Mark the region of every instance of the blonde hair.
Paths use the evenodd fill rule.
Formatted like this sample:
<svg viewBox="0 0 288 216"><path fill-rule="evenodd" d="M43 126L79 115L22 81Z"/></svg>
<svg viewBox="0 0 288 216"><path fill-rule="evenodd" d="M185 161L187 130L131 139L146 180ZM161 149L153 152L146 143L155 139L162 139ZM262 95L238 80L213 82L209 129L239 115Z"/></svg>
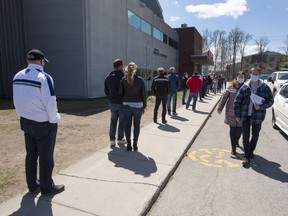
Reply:
<svg viewBox="0 0 288 216"><path fill-rule="evenodd" d="M175 72L175 68L174 67L170 67L169 71L170 69L170 72L174 73Z"/></svg>
<svg viewBox="0 0 288 216"><path fill-rule="evenodd" d="M159 67L158 69L157 67L157 73L159 76L160 73L164 73L164 68L163 67Z"/></svg>
<svg viewBox="0 0 288 216"><path fill-rule="evenodd" d="M133 62L130 62L126 67L126 69L125 67L127 81L129 85L133 85L134 77L136 73L137 69L137 65Z"/></svg>

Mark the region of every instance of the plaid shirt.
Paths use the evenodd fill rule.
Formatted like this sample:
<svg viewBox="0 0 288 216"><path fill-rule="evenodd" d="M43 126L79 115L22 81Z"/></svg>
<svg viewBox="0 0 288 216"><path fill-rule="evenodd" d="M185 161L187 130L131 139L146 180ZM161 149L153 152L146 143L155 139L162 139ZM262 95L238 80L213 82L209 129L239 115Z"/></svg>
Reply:
<svg viewBox="0 0 288 216"><path fill-rule="evenodd" d="M259 124L263 122L265 118L266 114L266 109L272 106L274 102L274 98L272 93L269 87L261 80L260 81L260 85L257 89L255 94L265 99L265 101L260 105L260 109L258 110L255 109L253 105L252 110L251 118L250 123L251 124ZM251 91L250 82L248 82L243 85L239 90L236 96L234 103L234 109L236 117L237 117L241 118L242 122L245 121L248 115L250 100Z"/></svg>

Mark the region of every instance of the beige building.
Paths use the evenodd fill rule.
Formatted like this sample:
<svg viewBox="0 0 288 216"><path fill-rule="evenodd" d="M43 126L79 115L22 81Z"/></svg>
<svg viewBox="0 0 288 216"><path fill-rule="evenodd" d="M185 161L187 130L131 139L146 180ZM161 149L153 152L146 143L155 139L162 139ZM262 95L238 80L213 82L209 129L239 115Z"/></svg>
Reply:
<svg viewBox="0 0 288 216"><path fill-rule="evenodd" d="M262 56L260 54L256 54L243 57L243 66L242 70L243 70L247 72L253 67L258 67L262 69L262 73L269 74L270 74L274 71L277 70L277 65L280 61L285 55L282 54L277 52L267 51L263 53ZM241 70L241 63L237 63L236 68L237 68L236 71L237 71Z"/></svg>

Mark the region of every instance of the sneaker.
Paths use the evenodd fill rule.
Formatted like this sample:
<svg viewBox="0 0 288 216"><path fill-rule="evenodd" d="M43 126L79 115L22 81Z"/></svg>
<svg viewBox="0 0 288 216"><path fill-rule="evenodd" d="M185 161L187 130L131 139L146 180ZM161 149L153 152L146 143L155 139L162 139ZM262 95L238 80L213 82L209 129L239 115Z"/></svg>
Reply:
<svg viewBox="0 0 288 216"><path fill-rule="evenodd" d="M156 118L155 120L154 118L153 122L156 123L158 123Z"/></svg>
<svg viewBox="0 0 288 216"><path fill-rule="evenodd" d="M110 147L115 147L116 143L114 139L113 141L110 141Z"/></svg>
<svg viewBox="0 0 288 216"><path fill-rule="evenodd" d="M126 139L122 138L124 139L118 140L117 141L118 145L125 144L127 143Z"/></svg>
<svg viewBox="0 0 288 216"><path fill-rule="evenodd" d="M50 192L46 193L41 193L43 197L44 196L49 196L58 194L64 191L65 190L65 186L63 185L54 185Z"/></svg>
<svg viewBox="0 0 288 216"><path fill-rule="evenodd" d="M173 115L178 115L178 113L177 112L173 112Z"/></svg>
<svg viewBox="0 0 288 216"><path fill-rule="evenodd" d="M165 124L167 123L167 120L162 120L162 123Z"/></svg>
<svg viewBox="0 0 288 216"><path fill-rule="evenodd" d="M248 168L250 165L250 160L245 158L242 162L242 166L245 168Z"/></svg>
<svg viewBox="0 0 288 216"><path fill-rule="evenodd" d="M232 150L231 153L232 156L236 156L237 154L237 152Z"/></svg>
<svg viewBox="0 0 288 216"><path fill-rule="evenodd" d="M29 189L28 194L34 195L32 194L38 194L40 191L40 186L38 186L34 189Z"/></svg>
<svg viewBox="0 0 288 216"><path fill-rule="evenodd" d="M172 116L171 115L171 111L168 111L168 115Z"/></svg>

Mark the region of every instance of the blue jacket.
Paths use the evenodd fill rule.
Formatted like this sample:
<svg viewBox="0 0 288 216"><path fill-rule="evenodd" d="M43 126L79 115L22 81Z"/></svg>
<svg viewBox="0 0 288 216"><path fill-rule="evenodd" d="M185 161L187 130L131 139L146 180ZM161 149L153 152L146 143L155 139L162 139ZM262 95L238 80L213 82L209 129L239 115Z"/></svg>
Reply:
<svg viewBox="0 0 288 216"><path fill-rule="evenodd" d="M260 85L257 89L256 94L257 95L265 99L265 101L260 105L260 109L256 110L253 105L250 123L251 124L259 124L263 122L265 118L266 114L266 109L272 106L274 102L274 98L272 93L269 87L262 81L264 80L260 80ZM250 97L251 93L250 82L246 82L248 83L243 84L241 88L239 90L236 96L234 103L234 109L236 117L238 117L243 121L245 121L248 115L249 106L250 102Z"/></svg>
<svg viewBox="0 0 288 216"><path fill-rule="evenodd" d="M175 74L175 73L172 73L168 74L168 75L170 86L169 93L172 94L177 92L177 91L180 87L181 83L179 78L178 75Z"/></svg>

